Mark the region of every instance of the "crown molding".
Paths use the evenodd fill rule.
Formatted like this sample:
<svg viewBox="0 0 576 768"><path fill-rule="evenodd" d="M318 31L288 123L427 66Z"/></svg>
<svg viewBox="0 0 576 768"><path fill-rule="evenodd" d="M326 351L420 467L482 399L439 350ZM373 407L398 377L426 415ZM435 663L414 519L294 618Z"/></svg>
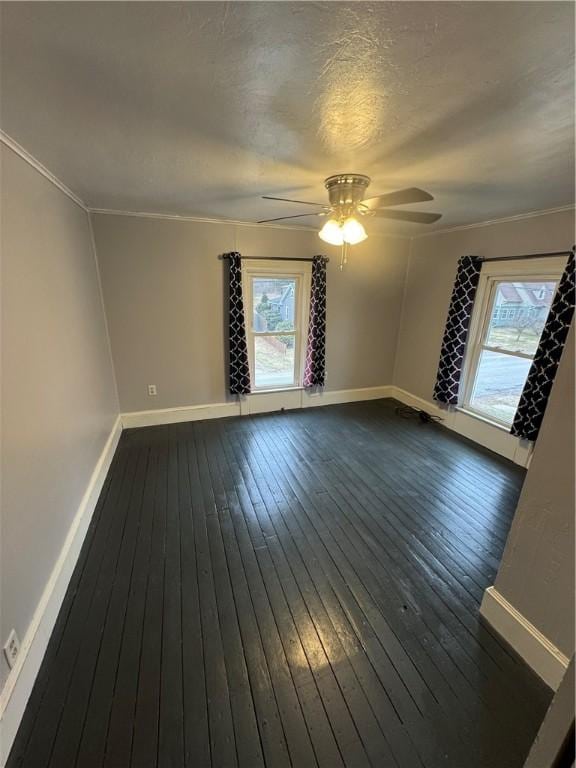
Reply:
<svg viewBox="0 0 576 768"><path fill-rule="evenodd" d="M91 214L125 216L178 221L188 221L200 223L221 224L227 224L236 226L317 232L316 228L310 226L279 224L260 224L255 222L225 218L205 217L167 213L128 211L104 208L97 208L89 207L71 189L17 142L4 131L0 129L0 141L59 189L86 212ZM410 239L405 236L392 234L374 233L372 234L390 238L405 239Z"/></svg>
<svg viewBox="0 0 576 768"><path fill-rule="evenodd" d="M89 208L90 214L148 218L162 220L185 221L200 223L223 224L260 228L266 228L296 231L318 232L317 228L309 226L280 224L268 224L253 222L245 220L239 220L224 218L215 218L165 213L144 212L97 208ZM381 237L391 239L411 240L408 236L381 232L373 232L368 236L373 237Z"/></svg>
<svg viewBox="0 0 576 768"><path fill-rule="evenodd" d="M67 186L57 177L18 143L2 130L0 130L0 141L26 162L59 189L87 213L89 210L85 203Z"/></svg>
<svg viewBox="0 0 576 768"><path fill-rule="evenodd" d="M65 184L17 142L0 128L0 141L59 189L86 212L90 214L112 215L184 221L190 221L203 223L224 224L253 227L265 227L275 229L288 229L314 232L314 228L295 225L263 224L241 220L222 218L214 218L163 213L130 211L102 208L90 208Z"/></svg>
<svg viewBox="0 0 576 768"><path fill-rule="evenodd" d="M412 236L412 240L435 235L470 229L479 228L491 225L517 221L567 211L576 211L576 205L571 204L554 208L537 210L509 216L478 222L439 229Z"/></svg>
<svg viewBox="0 0 576 768"><path fill-rule="evenodd" d="M264 224L243 220L238 220L226 218L206 217L187 215L183 215L168 213L162 213L131 211L101 208L90 208L89 211L92 214L158 219L164 220L187 221L200 223L221 224L262 228L297 230L304 231L314 232L316 228L297 225Z"/></svg>
<svg viewBox="0 0 576 768"><path fill-rule="evenodd" d="M308 226L281 224L260 224L255 222L225 218L205 217L165 213L130 211L102 208L93 208L86 205L82 199L32 155L4 131L0 129L0 141L20 157L59 189L87 213L91 214L123 216L217 224L286 230L315 232L315 227ZM372 236L405 240L412 240L435 235L487 226L499 223L511 222L566 211L576 210L576 205L568 205L559 207L528 212L515 215L478 222L439 229L411 236L379 232L372 232Z"/></svg>

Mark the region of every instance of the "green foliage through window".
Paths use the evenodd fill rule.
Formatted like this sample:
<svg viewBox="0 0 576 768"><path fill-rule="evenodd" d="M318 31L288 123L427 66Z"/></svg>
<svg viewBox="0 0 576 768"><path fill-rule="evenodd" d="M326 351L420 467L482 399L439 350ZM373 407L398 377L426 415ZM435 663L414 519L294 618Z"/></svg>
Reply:
<svg viewBox="0 0 576 768"><path fill-rule="evenodd" d="M266 319L266 330L271 331L276 330L278 325L282 322L282 316L277 306L270 303L267 293L263 293L260 301L256 308L256 312Z"/></svg>

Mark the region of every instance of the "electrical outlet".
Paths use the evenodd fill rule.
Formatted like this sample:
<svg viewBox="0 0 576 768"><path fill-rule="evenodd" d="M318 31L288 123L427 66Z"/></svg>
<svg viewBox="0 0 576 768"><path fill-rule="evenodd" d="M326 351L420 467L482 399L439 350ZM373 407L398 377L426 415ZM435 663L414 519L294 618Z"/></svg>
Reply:
<svg viewBox="0 0 576 768"><path fill-rule="evenodd" d="M10 668L14 667L20 648L20 642L15 630L12 629L3 648L5 657Z"/></svg>
<svg viewBox="0 0 576 768"><path fill-rule="evenodd" d="M156 396L157 394L157 388L155 384L149 384L148 387L148 395L151 396Z"/></svg>

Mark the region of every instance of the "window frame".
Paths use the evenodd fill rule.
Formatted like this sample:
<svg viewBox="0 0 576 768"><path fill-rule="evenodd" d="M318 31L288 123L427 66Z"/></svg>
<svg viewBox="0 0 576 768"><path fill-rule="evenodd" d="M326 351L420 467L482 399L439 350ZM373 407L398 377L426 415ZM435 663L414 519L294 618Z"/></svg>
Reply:
<svg viewBox="0 0 576 768"><path fill-rule="evenodd" d="M475 408L471 403L481 352L485 349L500 353L531 360L535 356L520 352L513 352L482 343L487 334L498 284L502 282L537 282L554 281L558 285L566 264L565 257L486 262L482 266L474 306L472 313L462 372L462 385L459 400L458 410L493 424L508 431L511 423L487 414Z"/></svg>
<svg viewBox="0 0 576 768"><path fill-rule="evenodd" d="M242 284L245 312L246 338L247 342L251 389L251 393L275 392L285 390L301 389L305 366L306 344L308 333L312 264L311 261L297 260L292 261L288 260L280 262L275 260L252 259L242 259ZM253 302L252 282L254 278L271 279L294 279L296 284L294 302L294 331L254 331L252 322ZM257 387L255 381L255 338L259 336L288 336L294 336L294 378L292 384L275 386Z"/></svg>

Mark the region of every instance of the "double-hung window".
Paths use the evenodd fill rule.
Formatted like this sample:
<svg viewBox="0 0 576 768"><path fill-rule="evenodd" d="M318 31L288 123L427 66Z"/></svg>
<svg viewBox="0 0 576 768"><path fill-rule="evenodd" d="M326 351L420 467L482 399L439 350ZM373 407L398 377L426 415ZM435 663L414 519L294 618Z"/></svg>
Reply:
<svg viewBox="0 0 576 768"><path fill-rule="evenodd" d="M549 258L521 261L488 262L483 265L475 303L464 370L462 408L506 427L511 426L528 374L566 260Z"/></svg>
<svg viewBox="0 0 576 768"><path fill-rule="evenodd" d="M311 274L311 263L304 261L267 261L244 259L242 263L243 294L245 299L245 319L252 392L302 386L305 350L307 333Z"/></svg>

